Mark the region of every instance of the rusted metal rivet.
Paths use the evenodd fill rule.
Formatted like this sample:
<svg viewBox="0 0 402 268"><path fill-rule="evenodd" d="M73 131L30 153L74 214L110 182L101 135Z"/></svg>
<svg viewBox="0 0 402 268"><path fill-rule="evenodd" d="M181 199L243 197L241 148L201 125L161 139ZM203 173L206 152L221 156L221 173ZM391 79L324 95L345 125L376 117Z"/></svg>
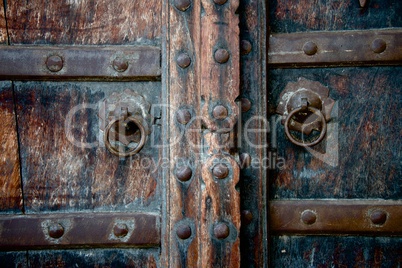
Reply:
<svg viewBox="0 0 402 268"><path fill-rule="evenodd" d="M64 228L61 224L57 223L53 223L48 226L48 232L49 236L55 239L57 239L63 236L64 234Z"/></svg>
<svg viewBox="0 0 402 268"><path fill-rule="evenodd" d="M184 109L179 109L176 114L177 120L180 124L186 125L191 119L191 114L188 110Z"/></svg>
<svg viewBox="0 0 402 268"><path fill-rule="evenodd" d="M213 112L213 116L215 119L219 119L220 120L224 119L228 116L228 112L227 108L222 105L218 105L214 107Z"/></svg>
<svg viewBox="0 0 402 268"><path fill-rule="evenodd" d="M318 48L316 44L317 43L311 42L313 41L309 41L305 43L303 47L303 50L305 54L310 56L316 54L318 50Z"/></svg>
<svg viewBox="0 0 402 268"><path fill-rule="evenodd" d="M370 213L370 220L371 220L373 224L378 225L382 225L386 222L387 218L387 213L385 211L381 210L375 210Z"/></svg>
<svg viewBox="0 0 402 268"><path fill-rule="evenodd" d="M185 11L190 7L191 3L191 1L189 0L175 0L174 3L175 7L179 10L181 11Z"/></svg>
<svg viewBox="0 0 402 268"><path fill-rule="evenodd" d="M377 39L372 42L371 47L372 51L376 53L381 53L385 51L387 46L386 42L382 39Z"/></svg>
<svg viewBox="0 0 402 268"><path fill-rule="evenodd" d="M251 104L250 100L246 98L242 98L241 101L241 108L242 112L246 112L250 110L251 108Z"/></svg>
<svg viewBox="0 0 402 268"><path fill-rule="evenodd" d="M54 72L59 72L63 67L63 61L62 57L61 57L57 55L52 55L47 58L46 65L49 71Z"/></svg>
<svg viewBox="0 0 402 268"><path fill-rule="evenodd" d="M128 61L123 58L119 57L115 59L114 58L113 64L113 68L118 72L123 72L127 70L129 65Z"/></svg>
<svg viewBox="0 0 402 268"><path fill-rule="evenodd" d="M252 47L251 43L247 40L242 40L241 43L241 53L244 55L246 55L250 53L252 49Z"/></svg>
<svg viewBox="0 0 402 268"><path fill-rule="evenodd" d="M214 4L215 3L219 5L222 5L226 3L228 1L226 0L214 0Z"/></svg>
<svg viewBox="0 0 402 268"><path fill-rule="evenodd" d="M178 180L183 181L181 182L187 181L191 178L192 174L192 172L191 168L187 166L185 166L177 168L176 172L176 176Z"/></svg>
<svg viewBox="0 0 402 268"><path fill-rule="evenodd" d="M113 232L116 237L124 237L128 234L129 230L128 226L126 224L122 223L119 223L115 225L113 229Z"/></svg>
<svg viewBox="0 0 402 268"><path fill-rule="evenodd" d="M242 153L242 155L241 153L239 157L240 163L240 167L242 168L246 168L250 166L251 164L251 156L247 153Z"/></svg>
<svg viewBox="0 0 402 268"><path fill-rule="evenodd" d="M228 237L230 232L230 230L227 224L223 223L219 223L215 225L214 230L214 234L216 238L220 239L224 239Z"/></svg>
<svg viewBox="0 0 402 268"><path fill-rule="evenodd" d="M180 67L184 69L188 67L191 63L191 59L187 53L181 53L177 58L177 63Z"/></svg>
<svg viewBox="0 0 402 268"><path fill-rule="evenodd" d="M188 239L191 235L192 234L191 227L189 225L185 224L181 224L177 227L176 232L177 236L181 239Z"/></svg>
<svg viewBox="0 0 402 268"><path fill-rule="evenodd" d="M252 213L248 210L243 210L241 213L242 218L242 222L247 225L251 223L253 219L253 217Z"/></svg>
<svg viewBox="0 0 402 268"><path fill-rule="evenodd" d="M220 163L218 164L217 164L213 167L212 172L215 177L219 179L223 179L227 177L229 174L229 170L226 164Z"/></svg>
<svg viewBox="0 0 402 268"><path fill-rule="evenodd" d="M301 216L302 222L308 225L311 225L315 223L317 219L317 216L315 212L310 210L306 210L302 212Z"/></svg>
<svg viewBox="0 0 402 268"><path fill-rule="evenodd" d="M219 49L215 51L214 56L214 57L217 62L222 64L227 62L228 61L230 56L229 52L225 49Z"/></svg>

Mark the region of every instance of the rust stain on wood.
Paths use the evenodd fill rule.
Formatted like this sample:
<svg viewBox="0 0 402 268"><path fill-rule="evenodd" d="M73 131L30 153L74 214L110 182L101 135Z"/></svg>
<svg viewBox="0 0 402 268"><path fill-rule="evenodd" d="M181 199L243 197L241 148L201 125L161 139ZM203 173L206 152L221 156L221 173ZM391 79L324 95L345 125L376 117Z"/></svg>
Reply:
<svg viewBox="0 0 402 268"><path fill-rule="evenodd" d="M0 82L0 116L2 124L0 131L0 201L0 211L21 211L23 203L22 202L22 191L21 184L20 169L16 123L14 111L14 104L12 87L11 82Z"/></svg>
<svg viewBox="0 0 402 268"><path fill-rule="evenodd" d="M27 2L21 1L9 1L7 9L7 14L11 44L29 43L72 44L129 44L139 42L154 42L160 38L161 34L161 9L162 5L161 1L127 1L123 0L111 1L103 0L99 1L81 0L73 0L51 1L40 0Z"/></svg>

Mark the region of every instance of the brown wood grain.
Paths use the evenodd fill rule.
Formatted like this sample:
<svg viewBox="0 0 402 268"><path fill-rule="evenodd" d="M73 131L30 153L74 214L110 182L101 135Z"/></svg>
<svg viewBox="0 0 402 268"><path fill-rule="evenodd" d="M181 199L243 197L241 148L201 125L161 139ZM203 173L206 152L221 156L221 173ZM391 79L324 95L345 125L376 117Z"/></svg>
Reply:
<svg viewBox="0 0 402 268"><path fill-rule="evenodd" d="M8 1L7 14L10 37L11 44L18 44L22 43L35 44L109 44L158 43L161 36L161 1L127 1L123 0L111 1L103 0L99 1L87 0L72 0L52 1L39 0L35 1Z"/></svg>
<svg viewBox="0 0 402 268"><path fill-rule="evenodd" d="M16 123L14 110L13 91L11 82L3 81L0 84L0 119L1 123L0 132L0 206L0 212L4 212L8 211L19 212L23 209L22 195L18 146Z"/></svg>
<svg viewBox="0 0 402 268"><path fill-rule="evenodd" d="M6 44L7 42L7 26L5 12L4 5L4 1L0 2L0 44Z"/></svg>
<svg viewBox="0 0 402 268"><path fill-rule="evenodd" d="M193 1L191 7L185 12L180 11L172 5L173 1L165 1L164 23L169 26L166 44L166 60L168 68L164 74L167 82L166 97L169 107L168 122L166 122L166 142L169 146L170 169L166 175L166 190L167 210L165 222L166 233L165 242L162 248L162 256L164 256L164 267L200 267L200 260L202 256L199 250L201 246L200 242L200 209L199 211L201 185L200 178L200 165L201 157L199 148L201 137L199 131L201 127L201 120L197 118L201 101L199 92L200 88L199 74L200 27L199 22L201 14L201 7L199 1ZM177 170L186 166L192 170L192 177L186 182L179 181L176 175ZM185 69L178 66L176 60L181 53L185 53L191 58L191 64ZM187 110L191 115L191 119L186 126L177 121L180 110ZM192 235L186 239L179 238L176 231L184 226L190 226Z"/></svg>
<svg viewBox="0 0 402 268"><path fill-rule="evenodd" d="M102 143L104 134L100 130L98 111L98 103L113 92L118 92L128 88L135 90L141 94L148 91L147 99L151 102L159 103L160 83L73 83L51 82L16 82L16 100L21 146L22 173L26 210L31 212L44 211L111 210L155 210L159 205L159 196L158 192L160 188L158 159L159 151L151 146L151 141L158 142L158 134L154 132L156 136L150 137L141 152L131 158L120 159L106 150ZM78 109L74 114L74 107L85 104L92 105L85 109ZM71 127L65 124L71 122Z"/></svg>
<svg viewBox="0 0 402 268"><path fill-rule="evenodd" d="M239 19L236 11L239 5L239 1L229 1L224 5L220 6L211 1L201 1L205 14L201 19L201 39L202 43L200 56L201 66L201 94L205 101L201 109L203 123L207 130L204 136L205 151L203 155L205 159L202 166L202 174L203 186L201 208L201 242L203 246L201 250L201 267L240 267L240 193L235 189L240 177L240 170L238 164L230 153L235 146L232 142L230 131L236 125L240 110L235 101L239 94L240 89L239 34ZM218 163L223 163L228 167L229 173L225 179L217 179L213 173L213 168ZM216 119L213 110L220 105L227 109L227 117L223 119ZM219 62L216 52L220 49L226 50L229 55L227 62ZM228 232L228 236L223 238L218 236L215 227L226 225Z"/></svg>

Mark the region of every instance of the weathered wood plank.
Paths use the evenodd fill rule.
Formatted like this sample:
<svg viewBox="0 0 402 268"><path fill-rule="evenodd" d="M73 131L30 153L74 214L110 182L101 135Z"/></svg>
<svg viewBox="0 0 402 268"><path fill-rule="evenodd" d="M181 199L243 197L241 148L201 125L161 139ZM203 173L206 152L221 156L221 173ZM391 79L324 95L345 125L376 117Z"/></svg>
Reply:
<svg viewBox="0 0 402 268"><path fill-rule="evenodd" d="M80 249L82 250L33 251L28 252L28 267L56 267L60 268L77 267L141 267L152 268L161 267L159 264L159 250L157 249L138 250L134 249L106 249L104 250L100 249L96 250L90 249Z"/></svg>
<svg viewBox="0 0 402 268"><path fill-rule="evenodd" d="M402 19L400 15L402 12L402 3L397 0L372 0L368 2L365 8L361 8L357 0L334 1L330 0L320 0L316 1L302 0L269 0L270 26L271 31L275 33L284 32L299 32L309 30L323 30L327 31L336 30L358 30L377 28L398 27L402 27Z"/></svg>
<svg viewBox="0 0 402 268"><path fill-rule="evenodd" d="M272 267L364 267L373 267L377 268L384 267L400 267L402 264L402 238L374 237L313 237L294 237L282 236L278 237L274 236L272 240L273 247L271 249L271 263Z"/></svg>
<svg viewBox="0 0 402 268"><path fill-rule="evenodd" d="M290 81L296 81L300 76L314 81L318 81L329 88L331 97L337 102L332 114L332 120L328 125L332 130L328 131L326 139L320 144L308 151L292 144L285 138L284 127L277 121L277 140L278 156L277 173L271 187L271 197L276 199L283 198L372 198L399 199L402 195L401 138L401 131L402 121L400 114L402 107L401 84L401 67L366 68L298 70L271 70L270 75L271 79L269 85L272 94L270 102L277 104L280 93Z"/></svg>
<svg viewBox="0 0 402 268"><path fill-rule="evenodd" d="M201 128L201 121L198 117L201 101L199 92L200 88L199 74L200 27L199 22L201 14L201 7L199 1L193 1L190 7L185 12L176 8L180 6L174 4L187 1L164 1L164 24L168 25L165 47L166 55L166 67L164 75L167 82L165 99L169 106L167 115L168 120L165 125L166 137L165 143L169 145L168 156L170 160L170 168L165 175L166 191L166 208L165 221L166 235L162 255L165 259L163 267L200 267L200 261L202 257L200 251L201 244L200 215L199 207L201 186L200 175L200 166L201 158L200 151L201 137L199 132Z"/></svg>
<svg viewBox="0 0 402 268"><path fill-rule="evenodd" d="M16 268L14 267L24 268L28 267L27 262L27 252L21 251L15 251L13 252L0 252L0 262L4 268Z"/></svg>
<svg viewBox="0 0 402 268"><path fill-rule="evenodd" d="M7 26L5 12L4 6L4 2L2 0L0 3L0 44L6 44L8 40L7 31Z"/></svg>
<svg viewBox="0 0 402 268"><path fill-rule="evenodd" d="M23 208L22 193L20 171L20 167L17 136L16 121L14 110L13 90L11 82L5 81L0 81L0 116L2 125L0 129L0 207L0 211L3 213L8 211L13 212L20 212Z"/></svg>
<svg viewBox="0 0 402 268"><path fill-rule="evenodd" d="M52 1L39 0L35 1L8 1L7 14L10 37L11 44L29 43L30 44L125 44L142 43L157 44L161 36L161 1L130 1L120 0L114 1L102 0L98 1L86 0L72 0Z"/></svg>
<svg viewBox="0 0 402 268"><path fill-rule="evenodd" d="M240 154L244 153L249 154L252 163L258 163L260 159L265 159L267 152L267 138L264 132L254 131L247 130L263 129L269 124L262 115L267 113L267 101L265 73L266 61L265 49L266 31L266 6L263 1L247 0L245 1L240 1L239 11L240 25L240 50L241 54L240 61L240 86L242 103L241 108L242 112L241 117L241 123L243 127L241 131L241 145L239 149ZM264 242L266 223L265 197L266 193L266 171L263 165L253 165L248 168L245 162L240 164L244 164L240 174L240 181L238 187L240 187L242 216L241 233L241 257L242 267L263 267L267 260L267 246ZM250 102L249 106L247 100Z"/></svg>
<svg viewBox="0 0 402 268"><path fill-rule="evenodd" d="M48 211L107 210L119 210L124 211L136 209L147 210L157 210L160 204L159 193L160 189L159 170L159 150L154 148L151 144L160 144L158 131L154 131L139 154L129 158L120 159L107 151L103 144L103 132L100 132L99 111L99 102L114 92L121 92L127 88L132 89L141 94L151 103L159 103L160 93L160 83L156 82L140 83L68 83L46 82L15 82L19 134L21 143L21 154L23 185L26 208L28 212Z"/></svg>

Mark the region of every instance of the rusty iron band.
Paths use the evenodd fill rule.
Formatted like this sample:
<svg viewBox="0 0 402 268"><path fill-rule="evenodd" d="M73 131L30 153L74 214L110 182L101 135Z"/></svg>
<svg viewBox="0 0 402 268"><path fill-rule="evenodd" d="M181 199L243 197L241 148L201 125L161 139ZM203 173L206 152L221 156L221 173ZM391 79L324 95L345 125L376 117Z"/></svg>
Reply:
<svg viewBox="0 0 402 268"><path fill-rule="evenodd" d="M391 29L354 31L311 32L299 33L271 34L269 38L268 61L268 67L275 68L323 67L328 67L386 65L398 65L402 63L402 28L389 28Z"/></svg>
<svg viewBox="0 0 402 268"><path fill-rule="evenodd" d="M80 213L67 214L60 214L24 215L0 216L0 250L15 250L45 248L68 248L91 247L156 247L160 245L160 216L156 214L144 213Z"/></svg>
<svg viewBox="0 0 402 268"><path fill-rule="evenodd" d="M270 217L269 226L272 233L278 235L286 234L301 235L329 235L333 234L350 235L357 234L402 236L402 201L384 200L365 200L355 199L333 200L307 200L299 199L297 200L279 200L271 201L269 207L270 211L269 213Z"/></svg>
<svg viewBox="0 0 402 268"><path fill-rule="evenodd" d="M0 79L34 80L96 80L106 81L113 80L123 81L154 80L160 80L161 72L161 51L159 47L146 46L142 47L108 46L76 46L72 47L40 46L0 46Z"/></svg>

